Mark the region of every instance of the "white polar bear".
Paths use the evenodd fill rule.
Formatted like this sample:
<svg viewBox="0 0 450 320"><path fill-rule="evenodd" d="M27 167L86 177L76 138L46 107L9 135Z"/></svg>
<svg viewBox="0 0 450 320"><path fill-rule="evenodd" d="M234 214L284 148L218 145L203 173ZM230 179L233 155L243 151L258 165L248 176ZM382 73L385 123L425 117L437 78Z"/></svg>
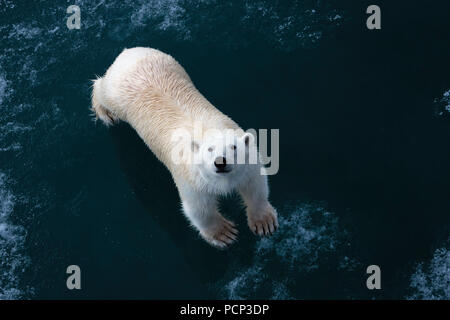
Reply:
<svg viewBox="0 0 450 320"><path fill-rule="evenodd" d="M169 55L155 49L139 47L124 50L116 59L104 76L94 81L92 97L93 111L107 126L119 120L128 122L158 158L170 171L179 191L182 203L183 212L204 239L212 245L222 248L236 241L237 231L234 224L222 216L218 210L217 197L238 190L246 206L248 225L253 232L261 236L273 233L278 226L277 213L268 201L268 189L267 176L260 174L264 169L260 163L242 163L236 160L240 150L247 157L257 148L253 135L244 132L235 122L215 108L195 87L190 78L181 65ZM182 161L174 161L174 150L178 150L180 155L191 155ZM195 134L198 126L202 127L203 134ZM175 138L181 129L185 133L183 137ZM231 143L228 133L232 129Z"/></svg>

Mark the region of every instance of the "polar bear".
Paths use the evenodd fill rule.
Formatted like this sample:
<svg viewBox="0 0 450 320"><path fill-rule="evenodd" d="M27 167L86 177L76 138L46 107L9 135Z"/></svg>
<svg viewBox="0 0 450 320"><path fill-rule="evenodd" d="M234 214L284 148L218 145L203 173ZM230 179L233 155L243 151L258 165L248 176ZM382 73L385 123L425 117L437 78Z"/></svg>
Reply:
<svg viewBox="0 0 450 320"><path fill-rule="evenodd" d="M235 224L222 216L218 209L217 198L236 190L240 193L246 207L247 221L252 232L260 236L271 235L278 228L277 213L268 200L269 191L267 177L257 155L257 161L253 163L236 161L239 154L243 154L247 159L256 149L255 137L250 133L246 133L232 120L217 109L197 90L183 67L171 56L153 48L138 47L124 50L109 68L104 76L93 80L92 109L96 117L108 125L120 120L129 123L157 157L170 171L178 189L182 204L182 210L192 225L209 244L224 249L238 238ZM199 126L201 133L197 133ZM179 159L173 155L180 155Z"/></svg>

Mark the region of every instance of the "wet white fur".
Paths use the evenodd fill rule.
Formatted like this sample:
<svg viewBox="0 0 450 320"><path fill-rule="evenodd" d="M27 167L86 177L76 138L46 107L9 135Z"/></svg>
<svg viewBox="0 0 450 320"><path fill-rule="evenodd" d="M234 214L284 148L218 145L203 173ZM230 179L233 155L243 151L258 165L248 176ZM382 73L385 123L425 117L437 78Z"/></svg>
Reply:
<svg viewBox="0 0 450 320"><path fill-rule="evenodd" d="M223 247L235 240L236 230L231 222L222 217L217 208L217 197L235 190L239 191L246 205L249 224L252 231L261 235L273 232L277 225L277 217L276 212L268 201L268 189L267 176L260 174L261 165L257 164L233 165L230 173L219 174L214 171L213 158L200 165L185 162L176 164L172 161L171 153L176 143L172 138L173 131L182 128L193 134L194 126L200 123L205 131L212 129L223 131L227 129L237 130L236 138L241 142L245 134L236 123L217 109L197 90L181 65L169 55L154 49L139 47L125 50L119 55L103 77L94 80L92 102L94 113L108 126L119 120L128 122L158 158L169 169L178 188L182 203L183 211L192 224L208 242L216 246ZM214 146L214 155L224 154L226 150L220 147L222 141L209 137L194 141L200 146L195 152L199 154L209 147ZM247 148L256 148L251 141ZM186 144L186 150L192 146Z"/></svg>

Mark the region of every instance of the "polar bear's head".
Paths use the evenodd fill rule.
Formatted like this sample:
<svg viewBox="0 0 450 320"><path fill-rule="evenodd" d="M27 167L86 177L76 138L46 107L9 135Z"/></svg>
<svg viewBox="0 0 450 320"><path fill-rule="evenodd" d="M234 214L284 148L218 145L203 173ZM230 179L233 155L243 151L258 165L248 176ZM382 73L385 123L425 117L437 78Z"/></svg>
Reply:
<svg viewBox="0 0 450 320"><path fill-rule="evenodd" d="M246 174L247 167L252 164L256 164L256 149L253 135L249 133L239 134L234 132L225 134L219 131L206 133L201 142L192 140L192 150L194 151L195 165L205 183L219 189L224 189L233 188Z"/></svg>

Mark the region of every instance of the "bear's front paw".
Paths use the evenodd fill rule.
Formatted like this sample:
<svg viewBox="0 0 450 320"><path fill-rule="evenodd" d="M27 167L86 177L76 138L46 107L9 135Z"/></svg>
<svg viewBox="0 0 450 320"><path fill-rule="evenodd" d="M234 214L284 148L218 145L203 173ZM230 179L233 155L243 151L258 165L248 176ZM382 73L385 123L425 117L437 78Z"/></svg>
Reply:
<svg viewBox="0 0 450 320"><path fill-rule="evenodd" d="M269 203L261 209L253 210L247 210L247 215L248 223L249 227L253 233L260 236L273 234L278 227L277 211L276 211Z"/></svg>
<svg viewBox="0 0 450 320"><path fill-rule="evenodd" d="M200 231L201 236L209 243L214 246L222 249L230 245L237 240L237 236L238 232L235 227L234 223L220 216L220 217L216 224L212 227L205 230Z"/></svg>

